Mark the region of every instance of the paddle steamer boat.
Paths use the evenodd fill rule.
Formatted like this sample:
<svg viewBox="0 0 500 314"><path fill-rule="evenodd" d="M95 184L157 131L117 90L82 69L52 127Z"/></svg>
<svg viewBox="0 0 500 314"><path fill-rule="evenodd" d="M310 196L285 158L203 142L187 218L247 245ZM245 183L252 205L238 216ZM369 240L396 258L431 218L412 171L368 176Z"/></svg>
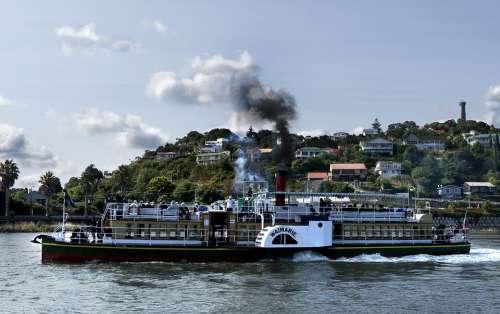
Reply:
<svg viewBox="0 0 500 314"><path fill-rule="evenodd" d="M389 257L420 254L440 255L469 253L471 247L465 226L448 227L444 226L433 227L432 213L428 210L402 207L384 207L379 203L385 194L354 194L287 192L262 192L240 199L232 207L223 202L215 203L209 206L178 204L108 203L98 226L81 227L68 231L63 224L53 235L36 237L41 242L43 262L125 261L180 261L203 262L227 261L236 262L253 262L265 259L292 258L296 253L308 251L333 259L357 256L363 254L378 254Z"/></svg>

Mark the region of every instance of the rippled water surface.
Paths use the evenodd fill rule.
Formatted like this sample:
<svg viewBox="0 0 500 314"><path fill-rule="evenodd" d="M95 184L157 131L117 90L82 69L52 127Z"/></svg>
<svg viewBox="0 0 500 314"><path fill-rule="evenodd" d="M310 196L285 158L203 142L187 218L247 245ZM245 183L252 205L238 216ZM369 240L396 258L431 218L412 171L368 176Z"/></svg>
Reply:
<svg viewBox="0 0 500 314"><path fill-rule="evenodd" d="M75 265L41 265L40 260L40 246L28 242L35 235L27 234L0 234L0 313L130 313L134 312L163 313L197 312L242 313L420 313L500 313L500 237L491 235L476 235L473 241L474 246L471 254L440 257L421 255L390 259L375 255L369 255L337 261L328 261L322 257L306 253L298 255L291 261L244 264L217 263L211 264L167 263L102 263Z"/></svg>

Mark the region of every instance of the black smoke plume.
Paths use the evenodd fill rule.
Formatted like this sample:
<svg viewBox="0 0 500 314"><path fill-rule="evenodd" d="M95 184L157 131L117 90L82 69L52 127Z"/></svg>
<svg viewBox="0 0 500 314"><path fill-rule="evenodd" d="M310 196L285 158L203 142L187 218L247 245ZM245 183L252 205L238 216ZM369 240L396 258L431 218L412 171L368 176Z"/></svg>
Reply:
<svg viewBox="0 0 500 314"><path fill-rule="evenodd" d="M297 118L297 113L296 109L297 105L295 99L291 94L284 90L273 91L272 89L265 90L262 84L256 76L248 75L234 76L231 82L231 94L233 103L236 107L238 114L243 115L248 121L262 122L262 120L273 123L279 137L279 143L273 150L273 155L276 161L287 166L290 166L293 154L293 144L291 140L289 129L289 122Z"/></svg>

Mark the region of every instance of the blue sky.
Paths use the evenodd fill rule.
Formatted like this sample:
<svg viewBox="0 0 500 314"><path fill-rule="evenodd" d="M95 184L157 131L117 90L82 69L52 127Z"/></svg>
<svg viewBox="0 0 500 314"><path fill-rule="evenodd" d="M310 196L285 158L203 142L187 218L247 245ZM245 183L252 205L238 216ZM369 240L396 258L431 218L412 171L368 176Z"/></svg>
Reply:
<svg viewBox="0 0 500 314"><path fill-rule="evenodd" d="M385 125L396 121L412 120L421 123L458 117L458 101L468 101L468 117L475 119L496 119L500 91L490 89L500 84L500 21L497 17L500 4L494 1L207 1L86 1L84 5L65 1L15 1L1 3L0 36L0 158L15 158L22 166L21 186L35 181L42 171L52 169L64 179L79 173L91 162L103 169L111 170L165 139L172 140L194 129L202 131L219 126L234 126L232 108L216 89L223 85L225 75L257 66L261 81L276 88L283 88L295 95L300 116L292 125L296 132L349 131L359 126L368 126L376 116ZM193 80L199 74L208 81L184 83L183 79ZM157 73L171 73L159 81L151 82ZM199 65L192 65L197 57ZM168 82L176 87L165 87Z"/></svg>

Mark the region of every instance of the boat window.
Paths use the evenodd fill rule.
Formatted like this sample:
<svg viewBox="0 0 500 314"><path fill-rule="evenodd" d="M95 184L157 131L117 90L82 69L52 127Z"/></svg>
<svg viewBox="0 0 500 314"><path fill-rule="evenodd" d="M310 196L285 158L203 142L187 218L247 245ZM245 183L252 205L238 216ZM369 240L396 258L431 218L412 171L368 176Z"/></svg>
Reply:
<svg viewBox="0 0 500 314"><path fill-rule="evenodd" d="M280 234L273 239L272 244L275 245L290 245L297 244L297 241L291 236L287 234Z"/></svg>

